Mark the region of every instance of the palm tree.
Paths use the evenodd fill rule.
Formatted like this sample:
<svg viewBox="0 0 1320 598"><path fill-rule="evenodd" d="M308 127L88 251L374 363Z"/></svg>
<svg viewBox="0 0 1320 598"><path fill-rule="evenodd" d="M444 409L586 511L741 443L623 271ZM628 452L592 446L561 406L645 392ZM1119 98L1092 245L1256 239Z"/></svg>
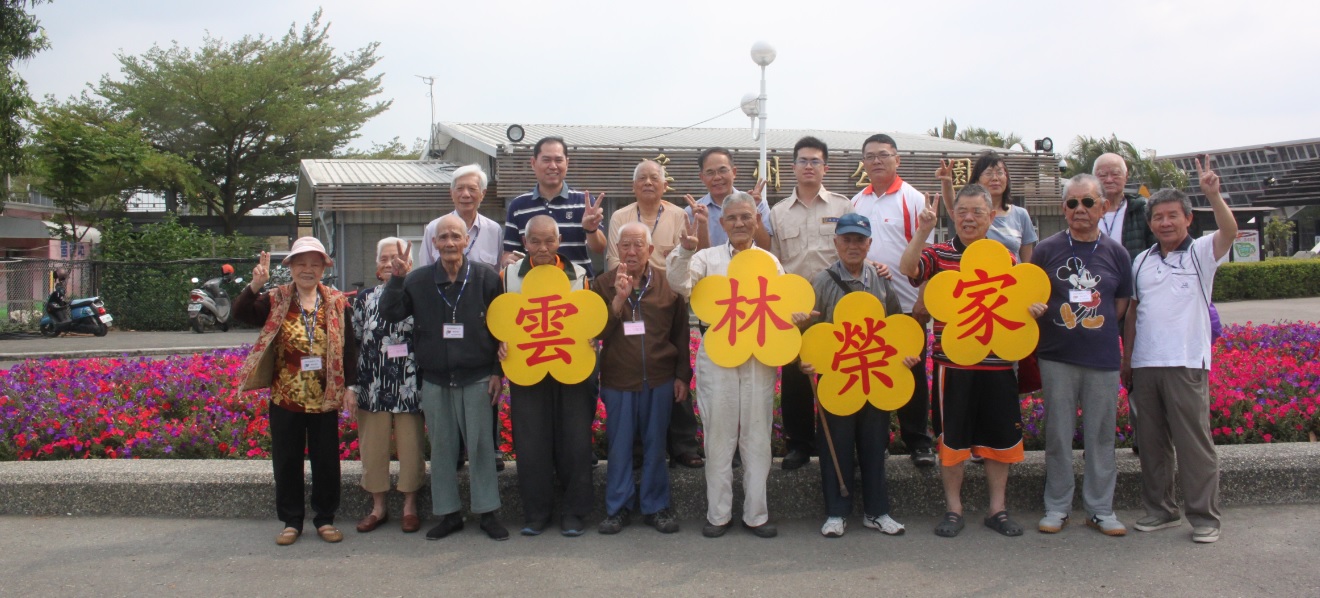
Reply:
<svg viewBox="0 0 1320 598"><path fill-rule="evenodd" d="M1016 146L1025 151L1029 151L1024 144L1021 136L1011 132L1006 135L1002 134L998 131L990 130L978 127L971 127L957 133L956 139L962 141L995 147L1010 149Z"/></svg>
<svg viewBox="0 0 1320 598"><path fill-rule="evenodd" d="M941 127L929 129L927 132L929 136L949 139L955 139L958 131L958 127L956 123L950 119L945 118Z"/></svg>
<svg viewBox="0 0 1320 598"><path fill-rule="evenodd" d="M1065 176L1070 177L1083 173L1090 173L1096 158L1105 153L1114 153L1123 157L1128 164L1130 175L1135 178L1144 172L1147 161L1132 143L1118 139L1115 135L1111 134L1109 138L1094 138L1087 136L1079 135L1072 143L1069 154L1064 157L1066 165Z"/></svg>

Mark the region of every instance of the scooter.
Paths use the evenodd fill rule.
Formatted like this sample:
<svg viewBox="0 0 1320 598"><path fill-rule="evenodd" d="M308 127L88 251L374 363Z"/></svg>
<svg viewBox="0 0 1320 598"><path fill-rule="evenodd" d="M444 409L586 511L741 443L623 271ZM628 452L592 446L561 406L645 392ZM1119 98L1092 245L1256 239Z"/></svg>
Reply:
<svg viewBox="0 0 1320 598"><path fill-rule="evenodd" d="M221 283L226 281L227 275L208 280L200 287L190 291L190 300L188 307L190 326L197 333L204 333L207 327L213 327L227 332L232 315L230 298ZM193 277L190 281L195 284L199 282L199 278ZM243 278L236 278L233 283L243 283Z"/></svg>
<svg viewBox="0 0 1320 598"><path fill-rule="evenodd" d="M55 337L66 332L90 333L100 337L108 334L108 326L113 323L113 316L108 313L99 297L80 298L68 303L63 302L63 289L58 289L51 294L46 304L44 317L40 321L39 328L41 335L48 337Z"/></svg>

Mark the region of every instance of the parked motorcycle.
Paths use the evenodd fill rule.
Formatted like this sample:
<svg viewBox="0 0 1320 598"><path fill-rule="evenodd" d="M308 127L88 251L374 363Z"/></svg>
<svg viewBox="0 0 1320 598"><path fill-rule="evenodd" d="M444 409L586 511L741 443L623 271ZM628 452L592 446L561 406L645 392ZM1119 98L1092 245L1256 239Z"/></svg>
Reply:
<svg viewBox="0 0 1320 598"><path fill-rule="evenodd" d="M227 282L235 270L228 263L222 266L222 276L208 280L199 288L191 289L188 310L191 328L197 333L204 333L207 328L216 328L222 331L227 331L232 317L230 297L221 284ZM195 284L199 282L199 278L194 277L190 281ZM232 281L238 283L244 282L241 277Z"/></svg>
<svg viewBox="0 0 1320 598"><path fill-rule="evenodd" d="M39 324L40 333L47 337L55 337L66 332L90 333L100 337L108 334L108 326L113 323L113 316L108 313L99 297L92 297L76 299L70 302L64 302L64 289L60 285L50 296L46 302L45 313Z"/></svg>

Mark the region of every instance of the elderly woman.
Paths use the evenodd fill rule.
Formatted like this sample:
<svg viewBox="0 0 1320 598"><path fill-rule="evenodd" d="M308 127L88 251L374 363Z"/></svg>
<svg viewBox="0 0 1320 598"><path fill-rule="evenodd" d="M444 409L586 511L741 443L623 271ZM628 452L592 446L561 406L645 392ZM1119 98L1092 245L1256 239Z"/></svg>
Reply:
<svg viewBox="0 0 1320 598"><path fill-rule="evenodd" d="M349 321L351 317L349 301L340 292L320 284L325 270L333 262L318 239L306 236L297 240L283 263L290 268L293 282L261 292L270 275L270 255L264 251L248 285L234 302L234 318L262 329L240 374L243 390L270 388L269 425L276 492L276 513L285 526L275 541L280 545L292 545L301 534L305 515L303 457L305 450L312 467L311 505L318 534L325 542L341 542L343 535L333 524L340 499L340 482L338 410L356 400L346 381L356 380L358 344Z"/></svg>
<svg viewBox="0 0 1320 598"><path fill-rule="evenodd" d="M361 533L370 532L389 519L385 495L390 487L390 444L392 430L396 441L400 466L398 488L404 495L402 532L413 533L420 529L421 521L416 508L416 492L424 482L424 436L416 367L411 350L413 322L411 316L398 323L389 323L381 316L379 307L384 285L393 275L392 260L398 256L411 268L411 248L402 240L391 236L379 241L376 250L376 276L383 284L359 294L355 301L351 325L360 342L357 379L351 389L357 398L356 405L362 469L362 487L373 496L372 511L357 523L356 530Z"/></svg>

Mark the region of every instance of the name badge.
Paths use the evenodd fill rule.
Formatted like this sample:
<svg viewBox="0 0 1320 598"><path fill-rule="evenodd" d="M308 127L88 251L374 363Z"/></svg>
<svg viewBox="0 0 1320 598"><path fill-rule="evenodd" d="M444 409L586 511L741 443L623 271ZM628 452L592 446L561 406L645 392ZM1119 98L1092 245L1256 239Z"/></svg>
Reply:
<svg viewBox="0 0 1320 598"><path fill-rule="evenodd" d="M301 360L301 371L317 371L322 370L323 366L322 359L321 357L303 357Z"/></svg>
<svg viewBox="0 0 1320 598"><path fill-rule="evenodd" d="M443 339L464 339L464 324L443 324Z"/></svg>
<svg viewBox="0 0 1320 598"><path fill-rule="evenodd" d="M833 224L838 222L839 218L837 217L821 217L821 224Z"/></svg>
<svg viewBox="0 0 1320 598"><path fill-rule="evenodd" d="M405 358L408 354L408 347L406 343L399 343L401 344L388 345L386 346L387 358Z"/></svg>
<svg viewBox="0 0 1320 598"><path fill-rule="evenodd" d="M624 327L624 332L626 336L643 335L645 332L645 325L644 321L639 320L637 321L626 321L623 323Z"/></svg>
<svg viewBox="0 0 1320 598"><path fill-rule="evenodd" d="M1088 302L1092 299L1092 295L1091 291L1082 289L1071 289L1069 292L1069 303L1081 303Z"/></svg>

